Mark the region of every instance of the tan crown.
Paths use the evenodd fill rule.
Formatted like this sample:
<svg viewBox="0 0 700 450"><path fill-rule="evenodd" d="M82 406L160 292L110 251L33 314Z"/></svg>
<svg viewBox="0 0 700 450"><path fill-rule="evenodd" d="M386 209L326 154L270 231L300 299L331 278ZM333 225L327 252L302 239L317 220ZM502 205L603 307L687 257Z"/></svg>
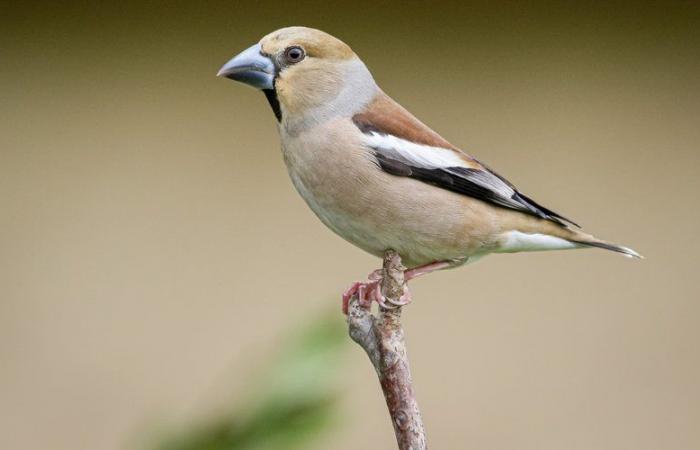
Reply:
<svg viewBox="0 0 700 450"><path fill-rule="evenodd" d="M349 59L353 57L354 53L349 46L340 40L320 30L298 26L279 29L262 38L260 42L262 50L265 54L275 55L281 52L288 47L293 46L301 46L305 51L308 56L323 59L333 59L338 60Z"/></svg>

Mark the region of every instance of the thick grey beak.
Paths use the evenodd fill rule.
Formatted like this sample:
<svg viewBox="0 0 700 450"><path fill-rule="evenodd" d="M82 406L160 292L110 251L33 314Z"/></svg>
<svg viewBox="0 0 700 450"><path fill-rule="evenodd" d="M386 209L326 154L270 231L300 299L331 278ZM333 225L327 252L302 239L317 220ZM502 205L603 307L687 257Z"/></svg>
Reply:
<svg viewBox="0 0 700 450"><path fill-rule="evenodd" d="M261 48L260 44L255 44L228 61L218 72L217 76L224 77L245 83L262 90L274 88L275 67L271 59L261 53Z"/></svg>

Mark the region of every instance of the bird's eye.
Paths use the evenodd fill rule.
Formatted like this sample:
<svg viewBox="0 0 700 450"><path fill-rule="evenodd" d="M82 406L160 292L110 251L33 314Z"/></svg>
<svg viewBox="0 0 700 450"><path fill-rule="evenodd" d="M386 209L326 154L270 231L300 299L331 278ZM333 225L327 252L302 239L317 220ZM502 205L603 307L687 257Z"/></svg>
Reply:
<svg viewBox="0 0 700 450"><path fill-rule="evenodd" d="M297 46L293 46L286 49L284 55L287 62L292 63L297 63L304 59L305 53L302 48Z"/></svg>

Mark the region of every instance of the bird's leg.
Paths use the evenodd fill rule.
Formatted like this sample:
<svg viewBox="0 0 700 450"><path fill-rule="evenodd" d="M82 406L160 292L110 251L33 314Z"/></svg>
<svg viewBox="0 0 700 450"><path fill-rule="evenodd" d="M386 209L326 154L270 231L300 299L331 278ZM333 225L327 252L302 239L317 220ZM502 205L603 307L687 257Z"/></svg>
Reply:
<svg viewBox="0 0 700 450"><path fill-rule="evenodd" d="M418 277L435 271L444 269L454 265L455 264L447 261L439 261L415 267L404 272L404 278L406 282L410 280Z"/></svg>
<svg viewBox="0 0 700 450"><path fill-rule="evenodd" d="M386 299L381 293L381 271L379 271L379 279L375 294L377 301L382 307L389 309L403 306L411 302L412 299L410 291L407 284L404 284L404 293L398 300ZM404 272L404 282L406 283L410 280L435 271L447 268L453 265L453 263L445 261L439 261L415 267ZM387 305L389 302L391 306ZM373 274L377 272L376 270Z"/></svg>
<svg viewBox="0 0 700 450"><path fill-rule="evenodd" d="M342 295L342 307L343 313L347 315L349 302L353 295L357 295L360 305L366 308L370 308L372 301L376 301L382 308L391 309L410 303L410 292L406 286L403 294L399 300L395 300L387 299L381 292L381 288L383 277L381 268L369 273L367 281L358 281L353 283Z"/></svg>
<svg viewBox="0 0 700 450"><path fill-rule="evenodd" d="M367 281L361 282L355 282L342 294L342 307L343 313L347 315L349 301L352 296L357 294L361 305L366 308L371 307L372 301L376 301L382 308L389 309L394 309L410 303L411 299L411 294L407 285L404 285L404 294L397 300L388 299L381 293L381 287L383 276L382 269L377 269L369 274ZM439 261L415 267L404 272L404 280L407 281L432 272L450 267L455 263L444 261Z"/></svg>

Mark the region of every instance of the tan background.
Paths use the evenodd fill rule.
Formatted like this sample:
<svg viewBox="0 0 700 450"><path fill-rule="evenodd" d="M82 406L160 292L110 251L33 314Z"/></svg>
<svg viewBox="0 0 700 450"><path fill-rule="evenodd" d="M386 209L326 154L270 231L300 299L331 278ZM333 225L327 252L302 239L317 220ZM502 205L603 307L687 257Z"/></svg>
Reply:
<svg viewBox="0 0 700 450"><path fill-rule="evenodd" d="M0 449L86 450L131 448L154 422L195 418L212 411L268 355L285 331L327 308L338 308L338 292L379 263L325 230L292 189L280 157L274 119L262 96L251 89L213 76L223 61L282 25L301 24L322 28L348 41L363 58L386 91L449 139L497 168L535 199L577 220L595 234L634 247L648 258L638 263L601 250L496 256L461 270L432 275L413 284L415 302L405 314L416 384L433 449L700 449L700 283L697 270L700 179L700 57L698 8L691 4L549 6L529 7L516 3L410 5L356 2L323 6L294 2L250 4L227 2L114 5L89 3L0 6ZM393 448L393 438L373 374L362 353L349 347L342 402L347 424L317 448Z"/></svg>

